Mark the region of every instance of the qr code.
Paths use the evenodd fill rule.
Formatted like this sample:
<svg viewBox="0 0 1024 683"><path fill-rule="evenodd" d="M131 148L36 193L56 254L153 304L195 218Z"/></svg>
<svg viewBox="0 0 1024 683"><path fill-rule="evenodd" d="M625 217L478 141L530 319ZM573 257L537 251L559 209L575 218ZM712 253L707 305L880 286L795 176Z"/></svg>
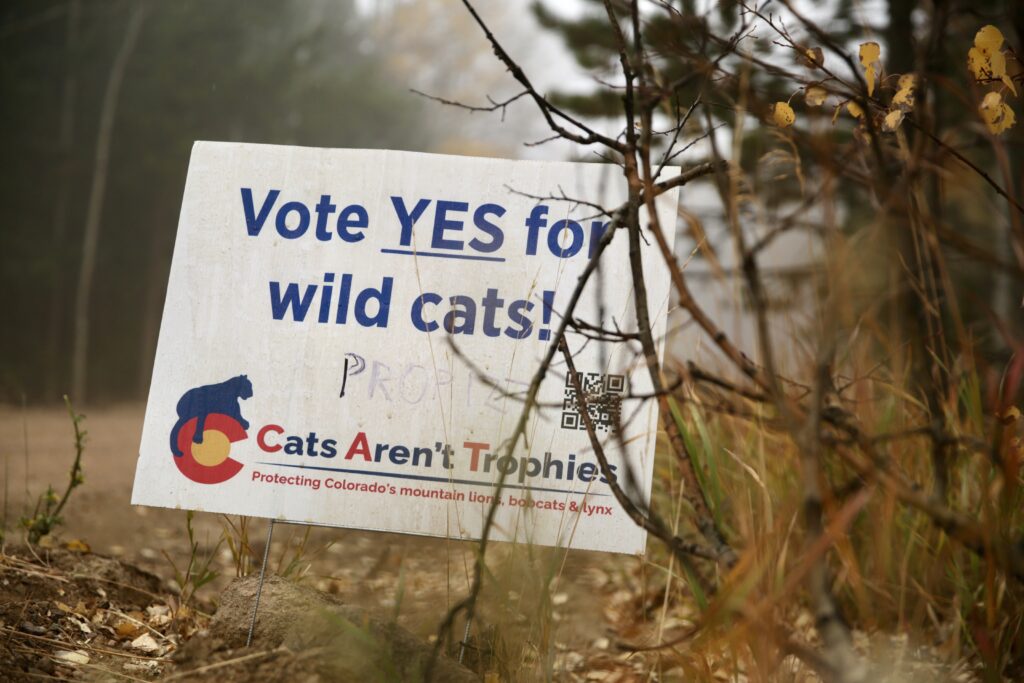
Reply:
<svg viewBox="0 0 1024 683"><path fill-rule="evenodd" d="M584 393L587 410L595 431L613 431L617 429L620 421L622 396L625 388L625 379L623 375L593 373L579 373L579 383ZM561 428L572 430L586 430L586 424L581 416L579 395L573 383L571 375L567 375L564 395Z"/></svg>

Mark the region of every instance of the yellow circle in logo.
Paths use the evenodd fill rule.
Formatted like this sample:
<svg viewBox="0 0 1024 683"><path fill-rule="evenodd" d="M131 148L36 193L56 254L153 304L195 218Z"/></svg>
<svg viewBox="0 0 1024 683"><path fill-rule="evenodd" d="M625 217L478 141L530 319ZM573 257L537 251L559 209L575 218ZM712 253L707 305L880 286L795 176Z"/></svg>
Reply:
<svg viewBox="0 0 1024 683"><path fill-rule="evenodd" d="M213 467L218 465L228 458L230 450L230 441L224 433L214 430L204 430L203 435L203 442L199 444L191 443L191 452L195 461L206 467Z"/></svg>

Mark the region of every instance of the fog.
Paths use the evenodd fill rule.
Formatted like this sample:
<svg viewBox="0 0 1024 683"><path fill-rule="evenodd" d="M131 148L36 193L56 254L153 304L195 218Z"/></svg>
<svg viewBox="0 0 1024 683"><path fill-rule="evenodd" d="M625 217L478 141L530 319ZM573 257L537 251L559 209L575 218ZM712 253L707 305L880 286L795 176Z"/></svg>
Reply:
<svg viewBox="0 0 1024 683"><path fill-rule="evenodd" d="M444 1L240 0L162 2L125 0L9 1L0 14L0 87L3 93L0 124L5 160L0 182L3 223L0 227L0 289L3 293L6 334L0 336L0 401L54 403L67 391L86 403L144 399L147 392L189 154L195 139L333 147L383 148L498 157L603 161L592 152L560 141L537 144L551 134L530 101L523 98L496 112L470 111L438 100L480 107L507 99L520 91L470 16L459 4ZM556 35L539 27L528 2L486 3L480 10L508 52L524 67L541 91L585 92L595 85ZM696 207L712 244L722 233L711 186L684 189L683 204ZM710 288L710 278L694 275L699 295L725 303L732 292ZM556 3L562 17L580 12L580 3ZM696 243L685 235L678 240L680 253L689 253ZM675 344L696 349L697 341L684 335ZM744 320L735 317L736 333L744 333ZM700 253L688 267L701 271ZM682 161L706 153L700 146Z"/></svg>

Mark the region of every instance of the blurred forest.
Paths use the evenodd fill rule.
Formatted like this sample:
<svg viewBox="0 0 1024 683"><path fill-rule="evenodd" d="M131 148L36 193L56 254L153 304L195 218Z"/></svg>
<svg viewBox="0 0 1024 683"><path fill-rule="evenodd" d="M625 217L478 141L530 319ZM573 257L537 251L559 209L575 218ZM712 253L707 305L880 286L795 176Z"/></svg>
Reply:
<svg viewBox="0 0 1024 683"><path fill-rule="evenodd" d="M0 231L0 289L7 304L0 344L0 401L54 402L72 388L76 330L76 297L81 297L83 256L90 211L96 211L94 276L84 308L87 319L84 378L80 378L77 400L104 401L146 397L184 181L192 142L199 139L342 147L425 149L431 139L430 121L423 114L425 102L407 90L419 72L415 62L400 70L386 44L375 39L382 17L361 12L351 1L248 0L141 2L134 0L12 0L0 9L0 134L6 162L0 188L5 223ZM418 17L400 6L382 18L406 33L416 30ZM106 189L93 198L99 163L106 167ZM109 140L101 140L105 106L109 116ZM406 57L423 58L423 51L408 50ZM133 21L138 33L130 42Z"/></svg>

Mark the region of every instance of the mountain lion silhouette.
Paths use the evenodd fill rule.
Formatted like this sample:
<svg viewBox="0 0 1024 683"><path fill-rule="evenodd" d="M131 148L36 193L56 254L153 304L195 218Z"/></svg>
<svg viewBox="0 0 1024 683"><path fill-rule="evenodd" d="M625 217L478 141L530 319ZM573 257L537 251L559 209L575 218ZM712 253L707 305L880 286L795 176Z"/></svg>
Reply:
<svg viewBox="0 0 1024 683"><path fill-rule="evenodd" d="M208 414L219 413L235 419L245 429L249 429L249 422L242 417L239 401L250 398L253 394L253 387L247 375L240 375L220 383L196 387L185 392L177 404L178 420L171 431L170 442L172 453L177 457L184 455L178 446L178 436L181 429L188 421L194 418L198 419L192 443L202 444L205 422Z"/></svg>

